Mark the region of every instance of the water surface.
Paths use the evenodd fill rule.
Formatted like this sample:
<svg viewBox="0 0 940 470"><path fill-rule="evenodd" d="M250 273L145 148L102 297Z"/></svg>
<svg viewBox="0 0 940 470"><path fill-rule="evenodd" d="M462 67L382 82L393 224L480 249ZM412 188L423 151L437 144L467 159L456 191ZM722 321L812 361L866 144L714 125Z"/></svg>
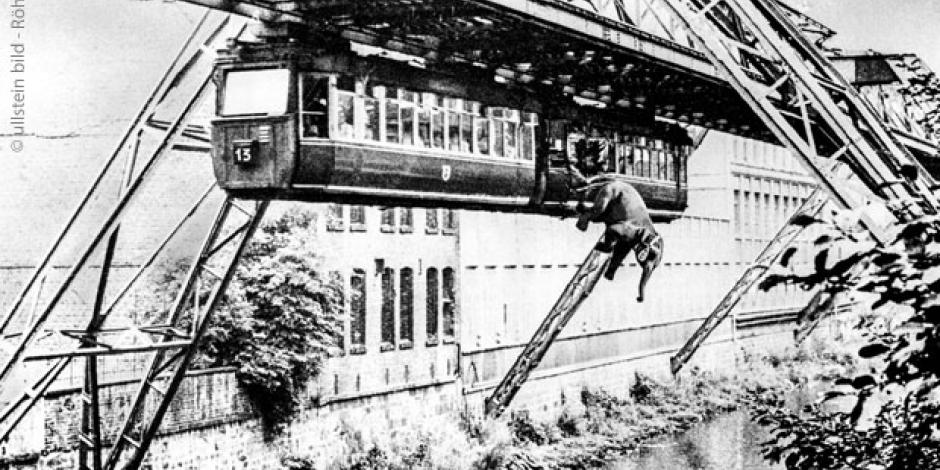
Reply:
<svg viewBox="0 0 940 470"><path fill-rule="evenodd" d="M763 459L760 450L760 443L768 438L769 432L749 419L748 412L742 410L720 416L708 422L702 423L677 436L666 436L662 440L645 445L635 452L608 466L608 470L784 470L783 464L773 464Z"/></svg>

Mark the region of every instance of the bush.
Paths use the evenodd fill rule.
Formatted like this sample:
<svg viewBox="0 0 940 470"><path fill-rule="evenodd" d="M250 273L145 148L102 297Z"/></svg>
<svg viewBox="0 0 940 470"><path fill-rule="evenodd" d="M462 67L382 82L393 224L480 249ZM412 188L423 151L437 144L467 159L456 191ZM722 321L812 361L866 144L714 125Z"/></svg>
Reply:
<svg viewBox="0 0 940 470"><path fill-rule="evenodd" d="M272 220L264 221L245 250L220 306L214 314L200 344L194 367L201 368L231 366L236 368L236 377L260 416L268 438L278 431L300 407L307 383L317 375L340 330L341 290L334 281L325 279L320 273L316 255L308 245L310 238L309 230L313 217L309 212L291 210ZM156 277L155 302L137 315L151 322L161 318L178 291L188 269L184 262L175 262L164 268ZM208 285L200 290L203 296L208 295Z"/></svg>
<svg viewBox="0 0 940 470"><path fill-rule="evenodd" d="M774 438L767 444L766 453L771 459L784 462L789 469L881 468L885 469L940 468L938 407L935 397L940 379L940 276L940 217L929 216L903 224L896 242L883 248L861 240L851 230L833 223L816 220L807 222L825 225L829 230L813 246L813 267L809 273L797 273L783 264L761 284L766 289L782 282L808 289L817 288L830 295L846 291L865 294L874 299L872 305L873 314L864 318L859 325L865 333L866 343L856 353L860 358L873 361L873 368L863 373L835 378L834 389L825 394L827 399L846 397L855 401L851 411L829 412L818 406L809 407L804 414L794 414L772 403L757 411L758 420L774 427ZM810 311L808 317L823 315L825 311ZM835 360L846 361L836 354Z"/></svg>

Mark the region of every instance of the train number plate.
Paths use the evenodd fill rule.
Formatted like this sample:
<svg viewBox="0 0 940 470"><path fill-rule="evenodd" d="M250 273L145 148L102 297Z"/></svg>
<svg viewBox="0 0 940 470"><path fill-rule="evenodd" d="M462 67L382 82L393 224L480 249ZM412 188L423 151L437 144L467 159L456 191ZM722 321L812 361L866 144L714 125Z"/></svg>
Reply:
<svg viewBox="0 0 940 470"><path fill-rule="evenodd" d="M248 166L252 165L256 162L258 146L257 141L237 140L233 142L233 160L235 164L242 166Z"/></svg>

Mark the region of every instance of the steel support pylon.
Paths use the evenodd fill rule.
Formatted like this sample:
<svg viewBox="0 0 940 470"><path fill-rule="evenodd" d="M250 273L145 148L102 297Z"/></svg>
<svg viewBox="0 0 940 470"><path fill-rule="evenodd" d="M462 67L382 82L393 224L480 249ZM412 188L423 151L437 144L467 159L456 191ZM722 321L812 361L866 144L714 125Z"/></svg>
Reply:
<svg viewBox="0 0 940 470"><path fill-rule="evenodd" d="M206 330L214 312L223 298L225 290L235 271L241 255L263 216L268 203L264 201L256 202L253 209L244 209L228 198L221 208L196 258L171 309L167 323L175 331L169 330L163 335L163 343L170 343L183 335L190 341L180 347L159 348L152 359L147 372L141 382L133 404L108 456L104 469L135 469L139 468L158 430L161 421L178 389L197 350L199 341ZM247 220L229 231L225 231L233 210L241 211ZM179 334L184 330L184 322L191 325L187 335ZM200 291L204 292L208 289L207 299L201 299ZM128 458L123 458L128 451L132 451ZM155 404L149 399L156 396Z"/></svg>
<svg viewBox="0 0 940 470"><path fill-rule="evenodd" d="M174 391L208 319L220 300L240 253L263 214L267 202L259 202L250 211L226 199L207 240L211 249L201 251L188 276L219 275L215 280L199 282L215 286L206 301L196 304L191 330L174 323L113 328L104 327L109 316L186 224L212 195L219 196L218 186L213 181L154 248L114 297L106 295L108 276L114 254L119 226L129 215L129 206L139 199L157 164L186 137L188 121L211 94L211 80L215 50L222 48L226 41L241 34L249 19L210 11L201 19L162 79L158 83L52 244L0 320L0 393L6 392L0 399L0 441L6 439L75 357L86 358L85 377L82 389L80 432L78 436L78 469L103 469L102 451L109 441L101 424L98 403L98 357L112 354L155 352L159 359L172 350L174 359L157 364L168 375L148 374L149 383L168 379ZM63 280L52 289L45 304L30 314L22 312L25 299L35 291L38 280L45 279L54 258L61 250L66 236L72 233L80 216L87 214L89 202L111 190L104 183L122 158L125 162L121 191L112 209L102 218L95 220L96 226L67 269ZM104 252L94 303L87 326L82 329L53 330L46 326L66 291L70 289L80 273L92 268L90 261L99 250ZM162 412L156 415L134 414L137 418L145 417L149 436L133 455L133 461L140 463L162 417ZM132 330L140 335L130 344L112 343L108 335ZM224 226L233 207L244 213L247 221L230 230ZM51 335L73 346L47 350L37 344ZM42 362L43 371L24 374L26 363ZM142 146L140 137L146 135L155 137ZM14 319L26 327L13 332ZM11 373L18 371L17 383L11 384ZM168 404L173 394L168 392L162 397ZM35 292L38 307L41 292ZM176 312L174 319L187 318ZM138 166L138 153L143 154Z"/></svg>
<svg viewBox="0 0 940 470"><path fill-rule="evenodd" d="M927 213L937 214L937 201L930 188L935 186L933 180L906 148L902 147L871 107L815 46L808 41L773 0L664 0L712 61L779 140L789 148L839 208L856 210L865 226L879 244L893 242L893 224ZM802 229L787 225L774 239L671 361L673 374L682 367L752 285L758 280ZM848 179L826 167L836 162L846 163L853 173ZM868 191L851 190L852 176L857 177ZM831 303L832 294L817 294L813 300L818 303ZM867 209L884 206L881 217Z"/></svg>
<svg viewBox="0 0 940 470"><path fill-rule="evenodd" d="M485 402L485 411L488 416L495 417L502 413L542 359L550 346L563 329L582 303L593 290L610 259L610 254L593 248L569 282L550 311L509 370Z"/></svg>
<svg viewBox="0 0 940 470"><path fill-rule="evenodd" d="M764 275L803 231L805 226L801 224L793 224L788 221L765 247L755 260L744 272L695 332L670 360L672 373L676 374L700 347L711 333L724 321L741 299ZM793 215L790 220L807 216L814 217L822 210L828 200L825 193L817 188Z"/></svg>

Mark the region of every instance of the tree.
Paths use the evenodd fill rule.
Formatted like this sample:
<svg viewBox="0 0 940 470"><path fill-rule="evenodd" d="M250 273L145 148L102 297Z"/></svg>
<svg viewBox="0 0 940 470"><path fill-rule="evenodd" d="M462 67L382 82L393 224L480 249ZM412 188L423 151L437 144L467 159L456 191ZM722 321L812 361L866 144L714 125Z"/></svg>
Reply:
<svg viewBox="0 0 940 470"><path fill-rule="evenodd" d="M239 382L261 417L267 436L275 434L300 407L306 386L318 373L341 330L342 289L336 282L321 275L316 255L310 247L312 214L295 208L272 220L264 221L245 250L219 309L215 312L206 333L201 340L194 367L201 368L233 366ZM166 302L174 297L188 268L184 262L171 263L157 278L156 301L162 304L142 309L142 315L150 319L162 317ZM206 296L208 287L199 290Z"/></svg>
<svg viewBox="0 0 940 470"><path fill-rule="evenodd" d="M927 216L901 225L897 240L887 247L864 241L848 225L813 219L796 221L807 225L820 224L829 229L812 246L814 263L810 272L799 273L787 265L794 252L786 253L776 271L766 278L761 287L765 289L781 283L790 283L808 290L818 288L831 293L850 290L873 297L872 314L864 318L859 327L864 329L867 343L857 353L863 359L880 359L880 364L869 373L838 379L825 397L854 396L855 404L851 412L824 411L820 406L811 406L802 415L789 412L775 402L765 403L757 412L758 421L774 428L773 437L766 445L766 455L773 460L783 460L789 469L889 469L940 468L940 405L937 401L940 366L940 232L940 217ZM873 418L863 420L863 410Z"/></svg>

